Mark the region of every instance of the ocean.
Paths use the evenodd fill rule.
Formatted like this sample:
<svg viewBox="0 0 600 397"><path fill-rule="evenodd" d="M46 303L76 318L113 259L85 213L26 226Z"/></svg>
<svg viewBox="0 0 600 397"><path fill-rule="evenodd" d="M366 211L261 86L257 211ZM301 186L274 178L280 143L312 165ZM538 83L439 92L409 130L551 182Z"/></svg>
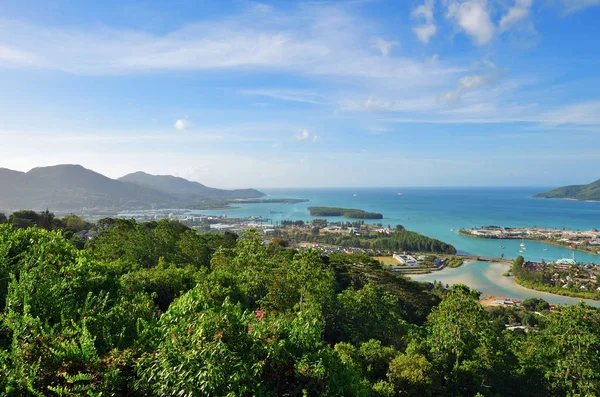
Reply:
<svg viewBox="0 0 600 397"><path fill-rule="evenodd" d="M565 200L535 199L531 195L551 189L550 187L514 188L338 188L292 189L260 189L271 198L302 198L310 201L296 204L270 203L266 204L235 204L238 208L213 211L194 211L196 213L234 217L262 216L270 219L274 225L284 220L312 220L308 210L308 206L329 206L355 208L384 214L383 220L364 220L368 223L394 226L400 224L409 229L454 245L460 253L482 256L514 258L521 254L528 260L539 261L543 259L547 262L563 258L571 258L574 254L576 261L589 262L600 262L599 256L528 240L526 252L519 254L520 240L488 240L466 237L457 233L457 229L491 225L511 227L544 227L586 230L600 227L600 203ZM488 283L481 281L477 287L485 294L494 295L494 280ZM450 270L445 273L417 277L428 281L444 274L453 274ZM462 269L459 273L481 269L475 264ZM346 219L333 217L326 219L333 221ZM523 290L518 290L519 296L523 297Z"/></svg>

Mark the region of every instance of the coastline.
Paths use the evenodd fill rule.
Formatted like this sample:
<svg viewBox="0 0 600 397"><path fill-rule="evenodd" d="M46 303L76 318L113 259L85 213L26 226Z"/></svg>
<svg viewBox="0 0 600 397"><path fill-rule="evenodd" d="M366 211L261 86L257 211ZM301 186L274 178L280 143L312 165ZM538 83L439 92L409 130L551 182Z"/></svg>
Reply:
<svg viewBox="0 0 600 397"><path fill-rule="evenodd" d="M531 283L527 285L523 284L523 280L513 277L515 276L510 276L515 284L520 285L521 287L540 292L548 293L553 295L562 296L580 299L585 300L600 301L600 298L594 297L596 298L592 298L585 296L581 296L588 293L592 295L592 292L584 292L577 294L572 291L568 290L557 289L557 291L560 291L561 293L554 292L550 292L544 289L543 287L536 283Z"/></svg>
<svg viewBox="0 0 600 397"><path fill-rule="evenodd" d="M586 199L569 198L565 197L545 197L541 196L535 197L537 196L532 196L532 198L538 199L557 200L567 200L572 201L587 202L600 203L600 200Z"/></svg>
<svg viewBox="0 0 600 397"><path fill-rule="evenodd" d="M527 237L529 238L524 238L525 241L533 241L551 245L575 251L586 253L595 256L600 256L598 251L585 250L580 248L572 248L571 246L557 242L553 240L539 239L531 238ZM459 229L458 233L463 236L477 239L486 240L497 240L501 241L508 240L520 240L517 238L502 238L485 236L481 236L470 233L466 230L462 229Z"/></svg>
<svg viewBox="0 0 600 397"><path fill-rule="evenodd" d="M512 276L505 276L501 275L510 268L510 264L499 262L483 262L472 260L457 268L447 268L440 272L436 272L432 274L421 274L405 275L415 281L429 282L438 281L449 285L461 283L481 292L483 297L488 296L498 296L510 299L523 300L529 298L535 297L543 299L552 304L559 304L563 305L572 304L576 304L582 301L593 306L600 307L600 301L596 300L566 296L528 288L518 284Z"/></svg>

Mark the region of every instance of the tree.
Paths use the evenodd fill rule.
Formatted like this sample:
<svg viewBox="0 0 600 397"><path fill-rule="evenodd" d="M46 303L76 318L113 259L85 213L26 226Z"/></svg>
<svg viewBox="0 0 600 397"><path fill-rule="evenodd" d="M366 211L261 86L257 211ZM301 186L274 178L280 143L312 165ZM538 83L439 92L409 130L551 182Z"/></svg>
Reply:
<svg viewBox="0 0 600 397"><path fill-rule="evenodd" d="M497 352L498 344L497 337L489 321L487 314L478 301L479 293L461 284L456 284L451 287L449 292L437 308L434 308L428 319L427 323L429 352L434 366L438 372L442 374L444 383L453 394L472 395L479 391L484 391L491 386L489 382L495 365L499 363Z"/></svg>
<svg viewBox="0 0 600 397"><path fill-rule="evenodd" d="M542 362L545 369L545 376L558 393L573 396L596 395L600 394L600 316L598 310L582 303L563 307L560 313L553 313L546 318L546 327L538 338L540 351L544 358Z"/></svg>
<svg viewBox="0 0 600 397"><path fill-rule="evenodd" d="M437 394L437 386L434 382L433 366L424 355L417 354L399 354L390 362L387 376L390 382L399 395L409 395L432 396Z"/></svg>
<svg viewBox="0 0 600 397"><path fill-rule="evenodd" d="M542 299L538 298L528 298L522 302L522 306L526 308L527 310L532 311L537 311L539 312L550 309L550 307L549 303Z"/></svg>
<svg viewBox="0 0 600 397"><path fill-rule="evenodd" d="M368 341L373 338L377 339L385 344L401 347L403 343L402 336L406 333L407 325L402 316L403 312L397 298L376 284L371 282L358 291L351 286L336 297L335 316L332 320L330 325L332 329L329 332L334 341L347 340L355 344Z"/></svg>
<svg viewBox="0 0 600 397"><path fill-rule="evenodd" d="M0 224L8 222L8 219L5 214L0 212Z"/></svg>
<svg viewBox="0 0 600 397"><path fill-rule="evenodd" d="M295 254L292 261L284 261L275 269L273 281L268 294L264 301L265 306L278 311L301 311L309 309L322 313L329 312L334 299L335 283L335 276L333 270L323 263L319 251L309 249Z"/></svg>
<svg viewBox="0 0 600 397"><path fill-rule="evenodd" d="M293 318L274 316L262 311L244 311L239 303L235 305L227 300L222 305L216 305L204 297L200 288L194 288L176 301L160 319L156 344L152 351L143 357L138 367L140 379L139 386L155 395L226 396L253 395L273 396L284 395L333 395L346 396L367 394L353 366L345 365L337 354L321 340L322 326L317 316L306 310Z"/></svg>
<svg viewBox="0 0 600 397"><path fill-rule="evenodd" d="M11 214L8 221L11 224L16 228L19 228L23 229L36 226L40 223L40 215L34 211L30 210L21 210L23 211L18 211Z"/></svg>

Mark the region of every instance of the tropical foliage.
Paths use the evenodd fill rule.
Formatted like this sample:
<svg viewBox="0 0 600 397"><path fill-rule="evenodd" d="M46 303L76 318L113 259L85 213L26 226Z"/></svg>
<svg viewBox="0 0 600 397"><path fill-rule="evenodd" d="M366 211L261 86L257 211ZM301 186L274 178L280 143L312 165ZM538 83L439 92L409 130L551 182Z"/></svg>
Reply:
<svg viewBox="0 0 600 397"><path fill-rule="evenodd" d="M408 396L497 396L591 396L600 394L600 315L596 309L582 304L551 311L544 301L528 301L523 308L485 310L478 302L478 293L461 284L451 287L411 282L384 269L375 261L363 255L332 255L324 258L316 251L297 252L279 241L266 246L253 231L237 239L230 235L199 235L175 222L163 221L139 224L123 220L105 220L93 226L100 233L80 248L66 237L64 228L20 227L10 223L0 224L0 395L130 396ZM527 323L528 333L506 330L505 323Z"/></svg>

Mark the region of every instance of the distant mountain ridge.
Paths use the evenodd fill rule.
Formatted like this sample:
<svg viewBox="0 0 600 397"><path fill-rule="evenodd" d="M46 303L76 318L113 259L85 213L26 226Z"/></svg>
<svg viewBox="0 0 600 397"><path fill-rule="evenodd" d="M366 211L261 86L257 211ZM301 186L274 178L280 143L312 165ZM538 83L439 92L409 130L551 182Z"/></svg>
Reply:
<svg viewBox="0 0 600 397"><path fill-rule="evenodd" d="M589 184L581 185L571 185L557 188L544 193L540 193L532 196L538 198L545 198L568 199L587 201L600 201L600 180L598 180Z"/></svg>
<svg viewBox="0 0 600 397"><path fill-rule="evenodd" d="M187 180L183 178L167 175L152 175L141 171L125 175L117 180L128 182L166 192L173 195L187 197L191 196L219 198L255 198L264 196L264 194L254 189L245 189L227 190L212 188L199 183Z"/></svg>
<svg viewBox="0 0 600 397"><path fill-rule="evenodd" d="M122 178L126 180L115 180L81 166L64 164L55 166L35 168L27 172L23 172L0 168L0 210L32 209L37 210L49 209L63 211L78 211L92 208L101 210L108 209L157 208L196 208L213 205L226 205L228 201L237 198L253 198L265 195L255 189L239 190L224 190L207 187L201 184L170 176L155 176L143 173L134 173ZM152 182L141 183L139 175ZM130 182L126 179L136 180Z"/></svg>

